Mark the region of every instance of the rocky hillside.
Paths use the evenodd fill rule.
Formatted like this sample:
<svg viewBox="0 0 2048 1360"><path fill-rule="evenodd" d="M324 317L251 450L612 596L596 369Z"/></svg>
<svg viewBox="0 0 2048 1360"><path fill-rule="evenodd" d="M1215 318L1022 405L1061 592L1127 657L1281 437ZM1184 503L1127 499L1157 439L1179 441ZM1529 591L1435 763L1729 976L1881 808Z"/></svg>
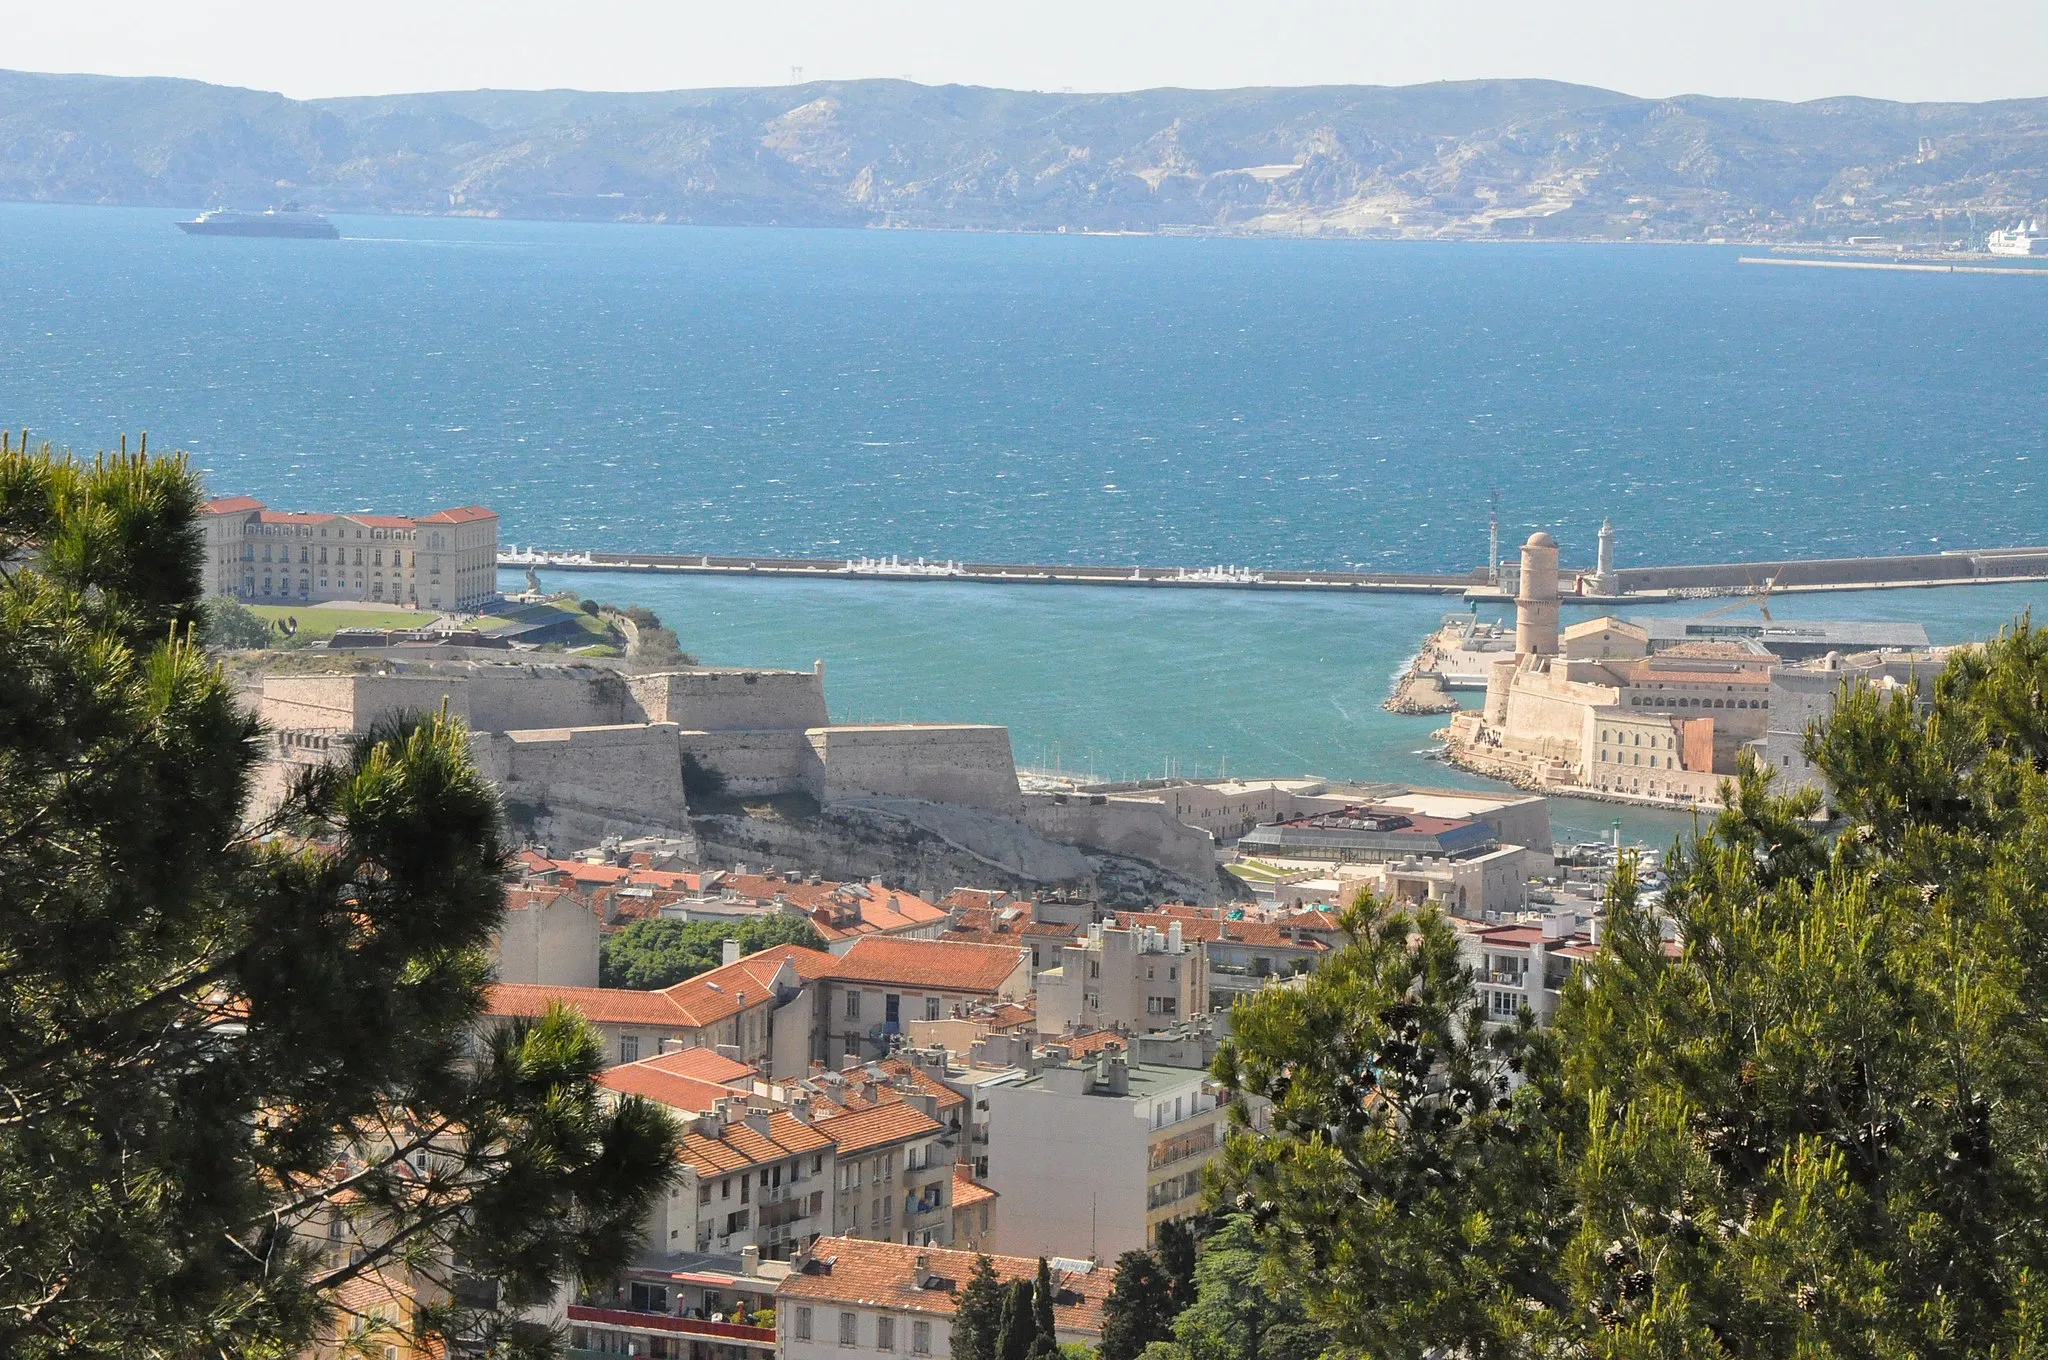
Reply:
<svg viewBox="0 0 2048 1360"><path fill-rule="evenodd" d="M1908 238L1932 225L1934 212L1977 214L1980 231L2048 199L2048 99L1969 105L1839 99L1800 104L1693 97L1653 100L1544 81L1486 81L1415 86L1048 94L877 81L646 94L487 91L311 101L187 81L0 73L0 199L172 206L260 206L289 199L332 211L747 224L1603 238L1773 238L1877 229Z"/></svg>

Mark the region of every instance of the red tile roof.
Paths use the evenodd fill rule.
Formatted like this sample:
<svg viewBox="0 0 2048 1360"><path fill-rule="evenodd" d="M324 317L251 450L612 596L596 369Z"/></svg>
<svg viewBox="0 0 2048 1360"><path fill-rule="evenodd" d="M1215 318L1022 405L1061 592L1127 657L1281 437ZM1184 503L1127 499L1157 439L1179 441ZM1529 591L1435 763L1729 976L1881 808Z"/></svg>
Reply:
<svg viewBox="0 0 2048 1360"><path fill-rule="evenodd" d="M943 1132L944 1127L911 1104L898 1100L845 1114L817 1120L813 1127L837 1143L840 1156L859 1154L874 1148Z"/></svg>
<svg viewBox="0 0 2048 1360"><path fill-rule="evenodd" d="M483 506L471 505L446 509L434 512L420 518L419 523L458 523L497 518L495 512Z"/></svg>
<svg viewBox="0 0 2048 1360"><path fill-rule="evenodd" d="M730 1087L659 1069L646 1062L635 1062L612 1067L600 1073L597 1079L600 1085L623 1094L641 1096L676 1110L692 1113L703 1113L717 1108L720 1101L730 1099L735 1093Z"/></svg>
<svg viewBox="0 0 2048 1360"><path fill-rule="evenodd" d="M975 1265L976 1252L827 1236L813 1244L804 1268L793 1272L776 1287L776 1298L862 1306L951 1318ZM1097 1265L1086 1271L1054 1269L1056 1331L1069 1336L1095 1338L1102 1332L1102 1304L1114 1282L1115 1270L1107 1265ZM994 1255L988 1257L1000 1281L1036 1279L1037 1258ZM947 1281L952 1287L927 1287L915 1277L919 1258L925 1258L927 1278Z"/></svg>
<svg viewBox="0 0 2048 1360"><path fill-rule="evenodd" d="M503 1016L538 1016L551 1004L560 1003L598 1023L642 1025L670 1029L703 1028L729 1018L741 1010L773 998L772 982L786 961L804 982L822 975L826 966L837 962L829 954L785 944L764 950L661 991L496 984L490 990L486 1013Z"/></svg>
<svg viewBox="0 0 2048 1360"><path fill-rule="evenodd" d="M955 1162L954 1167L954 1206L956 1210L999 1199L999 1193L974 1179L971 1166L964 1162Z"/></svg>
<svg viewBox="0 0 2048 1360"><path fill-rule="evenodd" d="M1312 952L1325 952L1330 946L1320 937L1321 927L1309 934L1307 926L1297 930L1293 939L1288 938L1289 926L1270 922L1243 920L1223 921L1212 918L1163 913L1117 912L1117 927L1152 926L1164 934L1170 926L1179 925L1185 940L1194 941L1240 943L1263 947L1299 949Z"/></svg>
<svg viewBox="0 0 2048 1360"><path fill-rule="evenodd" d="M263 503L251 497L245 496L231 496L207 501L201 506L202 513L213 514L229 514L259 511L265 508Z"/></svg>
<svg viewBox="0 0 2048 1360"><path fill-rule="evenodd" d="M644 1060L642 1066L725 1086L750 1089L752 1081L760 1073L758 1068L723 1056L711 1048L698 1047L678 1049Z"/></svg>
<svg viewBox="0 0 2048 1360"><path fill-rule="evenodd" d="M871 936L859 939L843 957L837 959L825 976L837 981L871 983L967 993L995 994L1026 960L1026 953L1019 948Z"/></svg>
<svg viewBox="0 0 2048 1360"><path fill-rule="evenodd" d="M729 1121L717 1139L692 1130L685 1133L678 1160L701 1177L725 1174L803 1154L821 1152L831 1146L831 1140L785 1111L776 1111L768 1116L765 1134L741 1120Z"/></svg>

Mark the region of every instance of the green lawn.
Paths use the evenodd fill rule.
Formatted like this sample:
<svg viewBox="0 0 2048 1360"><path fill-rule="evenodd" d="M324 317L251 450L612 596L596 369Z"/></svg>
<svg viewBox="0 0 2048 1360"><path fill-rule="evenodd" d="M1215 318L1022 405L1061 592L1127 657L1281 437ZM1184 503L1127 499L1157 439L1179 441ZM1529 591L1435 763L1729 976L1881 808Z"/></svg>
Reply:
<svg viewBox="0 0 2048 1360"><path fill-rule="evenodd" d="M340 628L419 628L430 624L437 615L428 609L419 611L370 608L345 608L324 606L250 605L251 611L273 624L288 617L296 617L299 638L307 640L326 639Z"/></svg>

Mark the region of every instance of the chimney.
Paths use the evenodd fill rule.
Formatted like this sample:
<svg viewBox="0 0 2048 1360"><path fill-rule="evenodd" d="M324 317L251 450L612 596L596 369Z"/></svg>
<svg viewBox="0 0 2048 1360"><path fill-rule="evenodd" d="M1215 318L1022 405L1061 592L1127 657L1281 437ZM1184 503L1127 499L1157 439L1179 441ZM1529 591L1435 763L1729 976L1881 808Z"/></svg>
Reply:
<svg viewBox="0 0 2048 1360"><path fill-rule="evenodd" d="M931 1273L931 1258L928 1252L920 1252L915 1256L914 1265L913 1284L919 1288L923 1288Z"/></svg>
<svg viewBox="0 0 2048 1360"><path fill-rule="evenodd" d="M730 938L723 940L721 966L727 966L737 963L741 957L741 944L737 939Z"/></svg>
<svg viewBox="0 0 2048 1360"><path fill-rule="evenodd" d="M761 1255L759 1245L749 1243L741 1249L740 1255L744 1275L756 1278L760 1273Z"/></svg>
<svg viewBox="0 0 2048 1360"><path fill-rule="evenodd" d="M765 1138L770 1134L771 1113L764 1109L750 1109L745 1116L744 1122L751 1130Z"/></svg>

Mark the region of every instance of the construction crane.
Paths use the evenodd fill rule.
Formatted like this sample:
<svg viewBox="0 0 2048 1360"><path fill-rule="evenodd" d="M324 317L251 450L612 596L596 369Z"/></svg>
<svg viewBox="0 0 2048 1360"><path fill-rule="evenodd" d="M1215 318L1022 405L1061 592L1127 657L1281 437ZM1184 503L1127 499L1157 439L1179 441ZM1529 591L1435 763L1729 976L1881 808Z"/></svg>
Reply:
<svg viewBox="0 0 2048 1360"><path fill-rule="evenodd" d="M1702 614L1700 618L1712 618L1731 613L1755 605L1765 622L1771 622L1772 618L1768 605L1768 600L1783 571L1766 580L1760 589L1752 582L1744 593L1742 598Z"/></svg>

